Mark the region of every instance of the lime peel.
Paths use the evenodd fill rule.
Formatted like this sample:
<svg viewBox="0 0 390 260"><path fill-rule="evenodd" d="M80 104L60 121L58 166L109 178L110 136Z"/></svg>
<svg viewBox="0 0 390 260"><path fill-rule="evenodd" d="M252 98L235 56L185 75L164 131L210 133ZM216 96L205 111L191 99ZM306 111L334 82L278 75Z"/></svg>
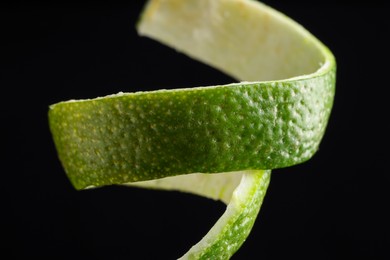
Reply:
<svg viewBox="0 0 390 260"><path fill-rule="evenodd" d="M251 230L261 206L264 197L270 180L270 171L247 171L243 173L241 182L234 191L230 201L225 212L208 233L182 257L179 259L228 259L238 250L249 234Z"/></svg>
<svg viewBox="0 0 390 260"><path fill-rule="evenodd" d="M181 259L227 259L239 248L249 234L261 205L270 177L270 170L294 165L310 159L317 150L325 131L333 103L335 88L336 63L331 51L301 26L284 15L261 3L250 0L149 0L137 26L139 33L157 40L193 58L215 67L236 78L241 82L226 85L146 92L124 93L93 99L62 102L50 106L49 115L50 127L60 160L72 184L78 189L115 184L189 192L214 199L218 199L228 204L226 211L207 235L184 255Z"/></svg>
<svg viewBox="0 0 390 260"><path fill-rule="evenodd" d="M245 240L251 230L261 206L269 184L271 171L253 170L255 171L248 171L213 174L191 174L141 182L132 183L126 184L130 186L154 189L174 190L178 191L191 193L213 199L222 201L228 205L224 213L206 235L184 255L180 259L228 259L236 252Z"/></svg>

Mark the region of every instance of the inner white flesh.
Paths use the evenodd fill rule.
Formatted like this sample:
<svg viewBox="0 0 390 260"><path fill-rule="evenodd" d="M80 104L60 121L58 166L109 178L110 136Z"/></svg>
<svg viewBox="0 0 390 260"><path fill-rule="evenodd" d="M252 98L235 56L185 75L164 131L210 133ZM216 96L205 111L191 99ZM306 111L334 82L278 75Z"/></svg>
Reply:
<svg viewBox="0 0 390 260"><path fill-rule="evenodd" d="M209 0L157 0L149 2L148 7L143 14L142 21L138 27L139 34L153 38L195 59L221 70L239 80L248 81L257 81L280 80L313 73L319 70L326 60L323 52L319 51L321 43L302 27L284 15L256 1L240 0L227 0L223 1Z"/></svg>
<svg viewBox="0 0 390 260"><path fill-rule="evenodd" d="M126 184L129 185L139 187L155 189L172 190L186 192L202 196L216 200L220 200L227 204L229 203L233 192L240 182L243 172L228 172L230 173L207 174L196 173L185 175L176 176L153 180Z"/></svg>

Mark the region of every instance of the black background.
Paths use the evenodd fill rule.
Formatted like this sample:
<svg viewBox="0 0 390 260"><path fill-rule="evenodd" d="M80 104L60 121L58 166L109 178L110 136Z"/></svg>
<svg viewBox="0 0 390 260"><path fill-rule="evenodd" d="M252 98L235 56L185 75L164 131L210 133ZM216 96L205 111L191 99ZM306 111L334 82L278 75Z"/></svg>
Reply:
<svg viewBox="0 0 390 260"><path fill-rule="evenodd" d="M0 96L2 201L1 206L1 235L4 240L0 254L12 253L7 259L22 259L35 256L57 259L74 259L78 257L101 259L175 259L184 253L204 235L223 212L225 207L220 203L186 194L125 188L116 186L84 191L75 191L68 181L57 157L48 127L47 116L48 105L67 99L89 98L120 92L230 83L232 79L209 67L191 60L151 40L137 37L134 27L144 1L111 2L107 3L90 1L86 3L56 2L57 4L17 2L0 5ZM385 40L390 32L389 9L385 4L371 1L364 4L284 2L271 0L265 2L301 23L328 46L334 52L338 63L337 90L334 108L327 131L318 153L307 163L286 169L275 170L259 217L250 236L233 259L280 259L284 257L304 259L332 259L357 257L367 259L389 259L389 187L389 107L389 42Z"/></svg>

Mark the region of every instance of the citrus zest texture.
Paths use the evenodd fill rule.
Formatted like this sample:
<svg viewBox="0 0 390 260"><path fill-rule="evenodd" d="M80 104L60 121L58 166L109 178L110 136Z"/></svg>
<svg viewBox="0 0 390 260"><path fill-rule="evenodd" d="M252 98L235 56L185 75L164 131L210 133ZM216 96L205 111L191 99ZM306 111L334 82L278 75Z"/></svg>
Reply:
<svg viewBox="0 0 390 260"><path fill-rule="evenodd" d="M249 234L262 202L270 179L270 170L294 165L310 159L317 150L326 128L334 99L336 63L332 53L318 40L302 27L284 15L257 1L246 0L149 0L138 24L138 34L153 38L193 58L215 67L241 81L226 85L146 92L122 93L93 99L61 102L51 106L49 110L50 129L62 164L70 180L76 189L116 184L124 184L142 187L184 191L223 201L228 204L226 212L204 238L184 255L182 259L227 259L236 252Z"/></svg>

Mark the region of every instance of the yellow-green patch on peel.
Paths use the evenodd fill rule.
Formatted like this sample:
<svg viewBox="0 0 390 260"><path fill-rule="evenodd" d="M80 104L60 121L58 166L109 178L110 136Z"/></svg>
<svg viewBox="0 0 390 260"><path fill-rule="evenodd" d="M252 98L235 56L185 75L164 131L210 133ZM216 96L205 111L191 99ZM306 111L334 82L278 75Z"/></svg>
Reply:
<svg viewBox="0 0 390 260"><path fill-rule="evenodd" d="M223 201L228 204L226 212L204 238L184 255L182 259L228 259L240 246L249 234L258 212L270 179L270 170L302 163L310 158L317 150L325 130L333 103L336 65L333 55L324 45L298 24L282 14L256 1L246 0L150 0L147 5L138 24L138 33L157 40L193 58L215 67L242 82L226 85L146 92L124 93L88 100L61 102L51 106L49 112L50 129L62 164L69 178L76 189L116 184L123 184L153 188L185 191Z"/></svg>

